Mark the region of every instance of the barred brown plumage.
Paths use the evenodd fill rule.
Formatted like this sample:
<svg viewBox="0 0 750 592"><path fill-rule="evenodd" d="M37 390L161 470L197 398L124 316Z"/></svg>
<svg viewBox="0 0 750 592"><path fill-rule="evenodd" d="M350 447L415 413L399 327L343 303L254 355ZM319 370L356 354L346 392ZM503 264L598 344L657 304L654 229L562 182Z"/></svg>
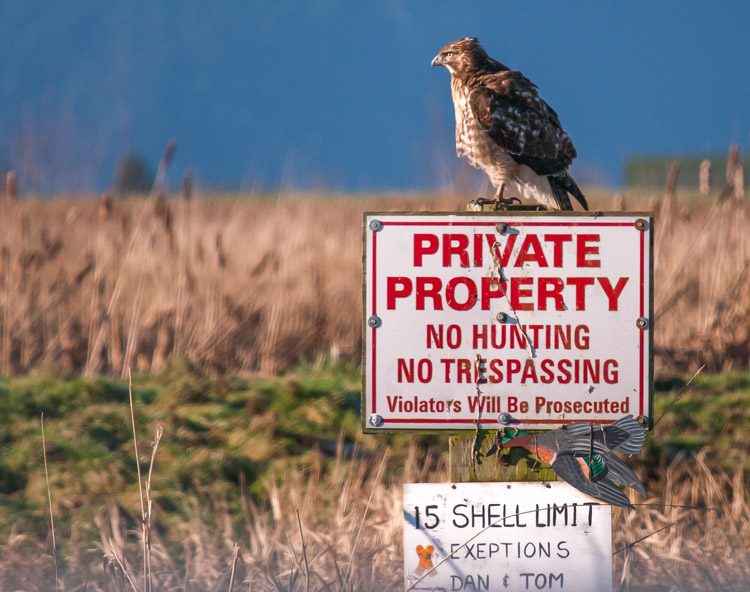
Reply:
<svg viewBox="0 0 750 592"><path fill-rule="evenodd" d="M456 122L456 147L458 156L466 156L473 166L484 170L497 190L494 198L501 201L506 191L511 195L538 202L551 209L573 210L568 193L576 198L584 208L588 208L584 195L567 171L577 154L571 139L562 127L557 114L538 94L536 85L520 73L489 57L476 38L469 37L447 44L432 61L432 66L442 66L449 70Z"/></svg>

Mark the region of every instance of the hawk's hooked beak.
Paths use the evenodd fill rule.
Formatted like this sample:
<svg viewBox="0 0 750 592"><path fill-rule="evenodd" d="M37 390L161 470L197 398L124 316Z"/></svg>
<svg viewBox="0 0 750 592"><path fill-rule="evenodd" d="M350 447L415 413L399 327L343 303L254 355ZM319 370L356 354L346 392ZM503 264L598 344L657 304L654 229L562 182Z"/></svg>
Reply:
<svg viewBox="0 0 750 592"><path fill-rule="evenodd" d="M431 62L431 67L439 66L443 65L443 59L441 55L442 54L439 54L435 56Z"/></svg>

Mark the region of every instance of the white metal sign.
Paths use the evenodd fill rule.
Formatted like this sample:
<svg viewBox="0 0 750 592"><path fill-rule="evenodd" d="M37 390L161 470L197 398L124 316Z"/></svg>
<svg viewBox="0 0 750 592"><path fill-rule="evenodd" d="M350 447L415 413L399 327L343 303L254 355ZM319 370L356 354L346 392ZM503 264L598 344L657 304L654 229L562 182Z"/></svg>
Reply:
<svg viewBox="0 0 750 592"><path fill-rule="evenodd" d="M651 419L652 393L651 331L652 291L652 214L526 213L501 212L456 214L365 214L364 307L365 357L363 369L363 419L365 431L409 429L472 429L477 419L483 428L511 425L546 429L578 421L610 422L628 414Z"/></svg>
<svg viewBox="0 0 750 592"><path fill-rule="evenodd" d="M466 483L404 484L404 573L406 590L508 590L573 590L578 592L611 590L612 572L612 539L611 506L597 504L564 482L520 482L516 483Z"/></svg>

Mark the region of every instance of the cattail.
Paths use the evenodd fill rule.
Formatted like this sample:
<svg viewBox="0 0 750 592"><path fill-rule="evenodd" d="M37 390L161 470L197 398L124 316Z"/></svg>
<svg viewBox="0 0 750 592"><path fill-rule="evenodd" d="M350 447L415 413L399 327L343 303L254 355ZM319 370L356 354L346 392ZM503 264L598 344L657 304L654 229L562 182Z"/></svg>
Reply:
<svg viewBox="0 0 750 592"><path fill-rule="evenodd" d="M107 350L110 368L114 371L122 368L123 361L124 357L122 343L122 323L120 317L115 313L110 317L109 346Z"/></svg>
<svg viewBox="0 0 750 592"><path fill-rule="evenodd" d="M167 144L165 151L160 163L153 185L152 192L163 185L166 171L170 165L175 152L177 145L175 140L170 140Z"/></svg>
<svg viewBox="0 0 750 592"><path fill-rule="evenodd" d="M220 231L216 233L215 240L215 245L217 257L217 262L220 268L225 268L227 264L227 257L223 247L223 237Z"/></svg>
<svg viewBox="0 0 750 592"><path fill-rule="evenodd" d="M10 267L11 255L8 246L4 244L0 250L0 277L3 277L9 271Z"/></svg>
<svg viewBox="0 0 750 592"><path fill-rule="evenodd" d="M168 237L171 249L174 247L173 224L172 214L164 194L160 193L155 201L154 212L155 217L160 220Z"/></svg>
<svg viewBox="0 0 750 592"><path fill-rule="evenodd" d="M164 223L164 218L168 209L166 201L166 197L163 193L159 193L156 198L154 202L153 211L155 217L160 220Z"/></svg>
<svg viewBox="0 0 750 592"><path fill-rule="evenodd" d="M739 148L737 144L731 144L729 150L726 168L726 183L719 197L718 202L723 202L733 194L737 195L737 190L735 186L735 177L739 159Z"/></svg>
<svg viewBox="0 0 750 592"><path fill-rule="evenodd" d="M162 160L159 167L166 170L169 166L176 150L177 145L176 141L172 139L168 141Z"/></svg>
<svg viewBox="0 0 750 592"><path fill-rule="evenodd" d="M677 161L671 164L668 172L666 189L665 193L665 197L668 195L670 198L674 196L677 185L679 174L680 169L680 165Z"/></svg>
<svg viewBox="0 0 750 592"><path fill-rule="evenodd" d="M9 203L15 203L18 199L18 190L17 177L14 171L9 171L6 175L6 198Z"/></svg>
<svg viewBox="0 0 750 592"><path fill-rule="evenodd" d="M660 232L670 232L673 220L672 215L673 210L676 209L676 200L674 199L679 173L680 167L679 163L675 162L670 165L667 180L666 187L660 210L661 223L660 228Z"/></svg>
<svg viewBox="0 0 750 592"><path fill-rule="evenodd" d="M744 168L742 163L738 163L735 168L733 181L734 185L734 194L736 199L740 201L744 200Z"/></svg>
<svg viewBox="0 0 750 592"><path fill-rule="evenodd" d="M112 213L112 199L110 195L104 192L101 196L99 207L99 218L102 220L106 220L110 218Z"/></svg>
<svg viewBox="0 0 750 592"><path fill-rule="evenodd" d="M699 179L699 191L701 195L707 196L710 191L710 172L711 164L710 160L706 159L701 162L700 166Z"/></svg>
<svg viewBox="0 0 750 592"><path fill-rule="evenodd" d="M728 184L734 183L734 177L735 171L739 158L739 146L734 143L730 145L727 161L726 170L726 180Z"/></svg>
<svg viewBox="0 0 750 592"><path fill-rule="evenodd" d="M73 279L73 285L80 285L83 281L95 267L94 261L92 257L89 257L86 265L77 272Z"/></svg>
<svg viewBox="0 0 750 592"><path fill-rule="evenodd" d="M616 194L613 196L612 207L612 211L625 211L625 204L623 196L620 194Z"/></svg>
<svg viewBox="0 0 750 592"><path fill-rule="evenodd" d="M156 343L149 368L153 371L157 371L161 369L166 361L171 344L172 336L170 330L170 320L167 315L158 325Z"/></svg>
<svg viewBox="0 0 750 592"><path fill-rule="evenodd" d="M186 201L190 201L192 197L192 178L191 173L189 169L185 169L183 176L183 199Z"/></svg>

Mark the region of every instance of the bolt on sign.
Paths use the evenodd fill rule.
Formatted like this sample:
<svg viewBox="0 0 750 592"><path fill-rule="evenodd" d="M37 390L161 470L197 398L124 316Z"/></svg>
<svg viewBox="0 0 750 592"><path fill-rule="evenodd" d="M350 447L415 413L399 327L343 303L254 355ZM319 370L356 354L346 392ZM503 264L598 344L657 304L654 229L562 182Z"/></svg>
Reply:
<svg viewBox="0 0 750 592"><path fill-rule="evenodd" d="M364 221L364 298L363 429L369 432L384 430L471 430L477 420L483 428L510 426L548 429L579 421L609 423L625 415L643 416L651 424L653 383L652 340L653 215L649 213L472 212L424 214L366 213Z"/></svg>
<svg viewBox="0 0 750 592"><path fill-rule="evenodd" d="M577 592L612 590L612 527L610 506L596 503L564 482L516 482L512 483L456 483L404 484L404 566L405 590L573 590Z"/></svg>

